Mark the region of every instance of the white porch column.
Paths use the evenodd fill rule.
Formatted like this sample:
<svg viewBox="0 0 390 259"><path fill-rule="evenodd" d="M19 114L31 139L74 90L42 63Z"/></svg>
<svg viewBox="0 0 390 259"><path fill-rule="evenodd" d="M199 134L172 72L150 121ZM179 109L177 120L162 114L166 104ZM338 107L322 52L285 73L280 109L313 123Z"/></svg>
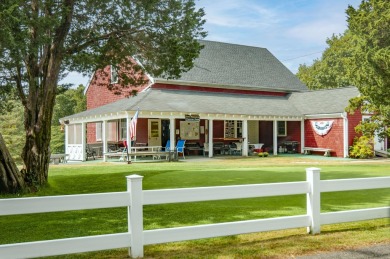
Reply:
<svg viewBox="0 0 390 259"><path fill-rule="evenodd" d="M347 114L345 111L343 114L342 112L343 124L343 148L344 152L343 156L346 157L350 156L349 155L349 145L348 140L349 136L348 131L348 121Z"/></svg>
<svg viewBox="0 0 390 259"><path fill-rule="evenodd" d="M277 135L278 132L277 127L277 120L274 120L273 123L273 155L277 155L278 154L278 150Z"/></svg>
<svg viewBox="0 0 390 259"><path fill-rule="evenodd" d="M176 146L175 139L175 130L176 132L175 125L176 125L175 122L175 118L170 118L170 127L169 125L170 133L170 150L174 150L175 146Z"/></svg>
<svg viewBox="0 0 390 259"><path fill-rule="evenodd" d="M65 132L65 154L66 154L70 155L69 144L69 138L68 133L69 135L69 129L68 124L65 124L64 130Z"/></svg>
<svg viewBox="0 0 390 259"><path fill-rule="evenodd" d="M81 125L81 136L82 152L82 161L86 161L86 156L87 158L86 151L86 124L84 121Z"/></svg>
<svg viewBox="0 0 390 259"><path fill-rule="evenodd" d="M213 157L213 119L209 119L209 126L208 124L209 130L209 156L210 158Z"/></svg>
<svg viewBox="0 0 390 259"><path fill-rule="evenodd" d="M108 133L108 127L107 120L104 120L102 123L102 138L103 148L103 152L104 161L106 161L106 156L104 156L104 154L108 152L108 145L107 141Z"/></svg>
<svg viewBox="0 0 390 259"><path fill-rule="evenodd" d="M242 135L243 139L242 152L242 156L248 156L248 120L243 120L242 123Z"/></svg>
<svg viewBox="0 0 390 259"><path fill-rule="evenodd" d="M304 153L304 149L303 149L305 146L305 122L304 117L301 121L301 144L300 153Z"/></svg>

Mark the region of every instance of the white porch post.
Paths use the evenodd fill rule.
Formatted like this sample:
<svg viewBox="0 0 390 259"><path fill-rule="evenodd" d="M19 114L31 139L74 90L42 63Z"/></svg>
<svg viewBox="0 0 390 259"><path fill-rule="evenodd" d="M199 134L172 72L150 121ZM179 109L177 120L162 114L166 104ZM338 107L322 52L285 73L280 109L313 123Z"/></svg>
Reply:
<svg viewBox="0 0 390 259"><path fill-rule="evenodd" d="M65 154L68 154L69 156L69 160L70 158L69 142L69 135L68 137L69 132L69 128L68 124L65 124L64 131L65 129ZM73 160L73 157L72 158Z"/></svg>
<svg viewBox="0 0 390 259"><path fill-rule="evenodd" d="M301 144L300 153L304 153L304 149L303 149L305 146L305 122L304 117L301 121Z"/></svg>
<svg viewBox="0 0 390 259"><path fill-rule="evenodd" d="M243 139L242 152L242 156L248 156L248 120L243 120L242 123L242 135Z"/></svg>
<svg viewBox="0 0 390 259"><path fill-rule="evenodd" d="M84 121L81 125L81 136L82 152L82 161L86 161L86 156L87 158L86 153L86 124Z"/></svg>
<svg viewBox="0 0 390 259"><path fill-rule="evenodd" d="M348 121L347 114L345 111L342 115L343 121L343 148L344 152L343 156L346 157L348 157L349 154L348 141L349 136L348 131Z"/></svg>
<svg viewBox="0 0 390 259"><path fill-rule="evenodd" d="M277 127L277 120L274 120L273 123L273 155L277 155L278 154L278 150L277 135L278 132Z"/></svg>
<svg viewBox="0 0 390 259"><path fill-rule="evenodd" d="M170 131L170 149L171 151L174 150L175 146L176 146L175 139L175 130L176 132L175 125L176 125L175 122L175 118L170 118L170 127L169 125Z"/></svg>
<svg viewBox="0 0 390 259"><path fill-rule="evenodd" d="M108 145L107 141L108 131L108 127L107 120L104 120L102 123L102 138L103 148L103 152L104 161L106 161L106 156L104 156L104 154L108 152Z"/></svg>
<svg viewBox="0 0 390 259"><path fill-rule="evenodd" d="M208 124L209 130L209 156L210 158L213 157L213 119L209 119L209 126Z"/></svg>

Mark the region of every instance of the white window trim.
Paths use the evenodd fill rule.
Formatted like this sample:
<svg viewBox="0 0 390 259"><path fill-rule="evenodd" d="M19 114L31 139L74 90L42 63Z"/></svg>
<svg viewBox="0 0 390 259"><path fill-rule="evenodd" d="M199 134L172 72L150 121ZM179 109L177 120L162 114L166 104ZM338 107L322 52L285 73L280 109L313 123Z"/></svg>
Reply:
<svg viewBox="0 0 390 259"><path fill-rule="evenodd" d="M111 65L110 68L110 82L111 84L115 84L118 83L118 70L116 66L115 65Z"/></svg>

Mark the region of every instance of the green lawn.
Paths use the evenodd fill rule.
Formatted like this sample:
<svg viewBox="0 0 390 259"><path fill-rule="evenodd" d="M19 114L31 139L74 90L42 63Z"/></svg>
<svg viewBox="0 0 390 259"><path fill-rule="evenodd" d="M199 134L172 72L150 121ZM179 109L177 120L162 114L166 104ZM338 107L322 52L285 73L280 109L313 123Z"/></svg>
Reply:
<svg viewBox="0 0 390 259"><path fill-rule="evenodd" d="M261 158L252 157L241 159L216 159L201 161L170 163L136 163L129 165L118 163L95 163L79 165L63 165L50 167L49 185L32 196L58 195L122 191L126 190L126 175L136 174L144 176L143 188L148 190L153 189L176 188L298 181L305 181L305 168L314 166L321 168L321 179L333 179L390 176L390 162L357 161L314 158L279 158L275 157ZM311 236L306 234L305 229L300 229L253 234L150 246L145 247L145 256L155 258L166 257L189 258L204 257L215 258L223 255L230 258L241 257L284 256L288 253L295 255L310 253L317 250L333 250L374 243L390 242L389 230L390 226L388 219L324 226L321 235ZM306 214L305 195L293 195L291 196L203 202L144 206L144 228L151 229L273 217ZM0 217L0 244L1 244L123 232L127 231L126 208L116 208L55 213ZM390 189L327 193L321 194L322 212L386 206L390 204ZM80 258L101 257L124 258L128 252L124 249L119 250L79 255ZM75 258L74 254L66 258Z"/></svg>

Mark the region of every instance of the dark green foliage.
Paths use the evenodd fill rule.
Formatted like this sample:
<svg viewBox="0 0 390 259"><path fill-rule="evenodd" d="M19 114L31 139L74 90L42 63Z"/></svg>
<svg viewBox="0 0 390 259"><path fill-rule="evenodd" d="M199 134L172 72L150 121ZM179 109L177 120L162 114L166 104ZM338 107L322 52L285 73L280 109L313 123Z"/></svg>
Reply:
<svg viewBox="0 0 390 259"><path fill-rule="evenodd" d="M28 177L38 184L46 184L48 177L48 168L52 125L54 108L56 97L64 89L58 89L58 81L69 72L75 71L87 74L96 71L96 75L110 64L118 64L121 69L135 72L130 75L119 71L120 78L119 83L112 86L111 90L118 92L132 84L136 86L144 82L144 69L153 75L169 78L178 78L182 72L192 68L194 59L199 55L201 47L198 41L206 36L202 26L204 13L202 9L196 9L194 0L140 1L104 0L100 1L76 1L72 0L60 1L35 0L31 1L11 0L1 0L0 8L0 99L3 99L3 93L15 93L24 108L24 125L25 135L24 146L21 154ZM143 62L143 66L135 63L131 56ZM70 107L63 106L65 110Z"/></svg>
<svg viewBox="0 0 390 259"><path fill-rule="evenodd" d="M0 113L0 131L8 148L8 150L13 158L17 164L21 164L22 160L20 155L22 152L25 137L25 133L23 125L23 109L22 105L18 102L14 100L8 100L3 103L7 108L5 113Z"/></svg>
<svg viewBox="0 0 390 259"><path fill-rule="evenodd" d="M347 111L351 113L359 109L373 116L371 120L363 122L358 130L368 137L372 137L374 133L383 138L390 135L389 125L390 127L390 1L384 0L364 0L356 10L350 5L346 11L348 19L348 29L341 35L333 37L327 40L329 46L325 51L320 59L315 61L312 66L301 65L297 75L310 89L332 88L352 85L357 87L362 95L351 100Z"/></svg>

